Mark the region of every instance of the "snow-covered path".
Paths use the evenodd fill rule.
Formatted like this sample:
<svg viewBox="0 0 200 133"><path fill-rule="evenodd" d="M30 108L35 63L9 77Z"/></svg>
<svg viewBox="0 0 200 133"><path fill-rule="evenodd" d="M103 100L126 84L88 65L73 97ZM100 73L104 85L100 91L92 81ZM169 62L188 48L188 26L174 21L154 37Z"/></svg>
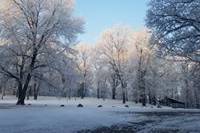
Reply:
<svg viewBox="0 0 200 133"><path fill-rule="evenodd" d="M147 121L144 128L144 132L151 129L152 127L161 128L166 127L173 128L184 128L191 129L195 128L200 132L200 110L190 110L178 109L164 108L160 109L149 107L144 108L140 105L136 105L132 103L127 103L129 106L129 108L124 107L124 105L119 101L106 100L106 101L89 98L83 100L79 99L74 99L70 100L53 98L46 97L42 97L37 101L30 100L26 103L32 105L20 106L15 106L16 99L10 98L9 97L2 101L0 99L0 133L72 133L84 129L92 129L104 126L108 127L112 125L119 124L127 124L128 122L135 123L143 123ZM77 104L82 103L85 106L82 108L77 108ZM98 108L97 105L103 105L103 108ZM61 103L65 105L64 107L60 107Z"/></svg>

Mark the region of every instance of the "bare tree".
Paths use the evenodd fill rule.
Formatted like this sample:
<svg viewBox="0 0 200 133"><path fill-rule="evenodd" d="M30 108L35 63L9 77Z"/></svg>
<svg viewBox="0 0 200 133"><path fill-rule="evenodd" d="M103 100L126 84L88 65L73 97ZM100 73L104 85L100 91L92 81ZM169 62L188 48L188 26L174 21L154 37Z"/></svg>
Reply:
<svg viewBox="0 0 200 133"><path fill-rule="evenodd" d="M109 64L109 67L112 72L117 78L117 80L119 80L122 90L122 95L123 103L126 103L127 97L126 98L127 80L126 73L128 58L128 45L130 45L131 39L131 33L130 28L124 27L114 27L108 30L103 33L101 38L99 42L99 49L102 55L102 59L108 64Z"/></svg>
<svg viewBox="0 0 200 133"><path fill-rule="evenodd" d="M139 33L138 37L137 38L135 43L137 54L138 61L137 72L137 84L139 92L139 102L141 102L143 106L146 106L147 99L146 98L147 94L146 96L147 89L146 91L146 76L150 58L152 53L149 47L149 36L146 31Z"/></svg>
<svg viewBox="0 0 200 133"><path fill-rule="evenodd" d="M91 51L92 49L86 44L80 44L76 46L77 52L78 50L77 59L77 67L79 71L80 75L80 87L79 91L81 98L84 98L85 97L89 87L92 84L91 79L92 81L91 65L90 59Z"/></svg>
<svg viewBox="0 0 200 133"><path fill-rule="evenodd" d="M74 42L77 34L82 32L82 21L72 16L73 3L69 0L9 0L10 3L6 9L1 10L1 18L0 26L2 30L1 33L1 39L5 41L3 41L4 46L1 46L5 49L1 51L3 58L4 64L0 63L0 69L2 73L16 80L18 84L18 92L19 92L17 104L23 105L27 89L34 73L39 69L50 65L43 61L48 59L50 54L56 54L60 51L66 50L68 46ZM46 50L49 50L53 48L56 53L51 53ZM4 65L6 62L10 62L8 67Z"/></svg>

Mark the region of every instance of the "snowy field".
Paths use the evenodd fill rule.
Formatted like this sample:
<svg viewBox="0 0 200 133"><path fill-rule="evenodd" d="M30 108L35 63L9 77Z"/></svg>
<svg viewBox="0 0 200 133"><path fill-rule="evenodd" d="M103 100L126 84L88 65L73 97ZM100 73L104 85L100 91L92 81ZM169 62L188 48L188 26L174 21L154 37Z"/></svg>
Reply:
<svg viewBox="0 0 200 133"><path fill-rule="evenodd" d="M15 106L16 99L12 97L5 97L5 99L0 101L0 133L71 133L79 131L84 132L103 132L103 130L107 131L108 133L111 132L109 128L114 129L113 125L117 125L121 126L125 128L127 133L132 131L144 133L152 132L159 132L164 133L166 131L174 133L174 132L187 133L189 132L194 133L200 133L200 110L195 110L173 109L165 107L160 109L151 106L143 107L141 105L132 103L130 102L126 104L129 105L129 108L125 107L120 101L106 100L90 98L83 99L73 98L70 100L62 98L45 97L41 97L36 101L32 100L26 101L26 106ZM83 109L76 106L80 103L84 105ZM97 106L101 105L104 107L98 108ZM63 103L64 107L60 107ZM101 128L102 127L108 127L106 128Z"/></svg>

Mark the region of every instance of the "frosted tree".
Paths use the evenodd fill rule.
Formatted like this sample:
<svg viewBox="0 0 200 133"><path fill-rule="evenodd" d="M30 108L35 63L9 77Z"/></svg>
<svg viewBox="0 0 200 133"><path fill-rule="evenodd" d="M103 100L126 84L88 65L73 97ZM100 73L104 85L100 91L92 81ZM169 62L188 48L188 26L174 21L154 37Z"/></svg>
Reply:
<svg viewBox="0 0 200 133"><path fill-rule="evenodd" d="M159 99L163 98L165 96L169 96L168 91L174 88L174 92L176 89L175 85L178 85L173 82L176 82L175 78L173 74L175 74L175 71L173 63L164 59L160 58L157 57L157 53L153 48L151 44L150 39L151 36L146 29L134 33L134 37L133 42L129 49L131 49L129 53L130 53L129 62L129 73L130 77L128 83L129 87L133 89L133 99L135 102L139 102L143 104L144 107L148 101L151 104L156 104L158 100ZM169 68L172 67L172 69Z"/></svg>
<svg viewBox="0 0 200 133"><path fill-rule="evenodd" d="M160 0L151 0L149 4L149 8L147 16L147 25L151 30L153 35L152 39L160 55L171 56L175 57L174 59L178 59L185 62L179 63L182 71L182 76L180 80L181 84L181 94L182 100L185 100L186 107L193 106L191 103L194 103L194 96L197 102L199 97L193 92L198 92L198 90L195 90L195 85L192 79L194 78L195 83L197 82L195 78L191 75L198 75L198 69L192 69L195 65L195 64L199 65L200 59L200 35L199 37L200 31L199 27L200 25L200 17L199 13L200 9L200 1L196 0L175 0L177 1L169 0L162 1Z"/></svg>
<svg viewBox="0 0 200 133"><path fill-rule="evenodd" d="M82 33L82 21L78 18L72 17L73 5L73 1L69 0L6 0L8 2L7 7L1 8L0 13L1 19L0 24L1 32L0 37L3 43L1 52L1 56L0 71L11 78L15 79L18 84L18 99L17 104L23 105L27 90L31 81L33 74L37 77L35 73L38 69L49 66L43 61L51 56L51 54L56 54L62 51L67 51L69 45L73 44L76 39L77 34ZM56 51L53 53L49 52L48 49L53 49ZM0 2L6 2L3 0Z"/></svg>
<svg viewBox="0 0 200 133"><path fill-rule="evenodd" d="M154 40L157 45L159 49L160 53L165 55L168 54L175 56L179 56L191 60L195 62L199 62L200 60L200 42L199 44L200 38L200 13L199 15L200 9L200 1L198 0L151 0L149 3L149 8L147 16L147 25L152 31Z"/></svg>
<svg viewBox="0 0 200 133"><path fill-rule="evenodd" d="M137 59L137 63L138 65L136 67L137 71L136 74L137 88L139 92L139 103L140 101L143 105L144 107L146 104L146 83L145 79L147 71L148 71L147 69L149 64L149 60L151 56L151 51L149 47L149 36L147 32L146 31L142 31L138 33L137 34L135 41L136 53Z"/></svg>
<svg viewBox="0 0 200 133"><path fill-rule="evenodd" d="M122 95L123 103L126 103L127 97L127 74L128 53L128 49L127 49L131 42L131 32L130 28L124 27L116 26L102 33L102 35L98 43L99 47L99 49L102 55L102 59L110 66L110 69L114 75L117 75L114 78L118 77L116 78L119 80L121 87L122 91Z"/></svg>
<svg viewBox="0 0 200 133"><path fill-rule="evenodd" d="M89 88L92 83L91 80L92 82L92 76L91 65L91 61L90 63L91 57L90 58L91 53L91 49L92 51L91 46L90 48L88 44L85 44L81 43L76 46L77 52L78 50L77 59L77 66L80 76L80 85L79 94L81 98L84 98L85 97L87 92Z"/></svg>
<svg viewBox="0 0 200 133"><path fill-rule="evenodd" d="M93 85L96 91L96 94L97 98L102 98L104 99L110 96L109 91L110 93L110 87L112 88L109 81L111 78L111 74L109 64L107 64L104 60L100 51L99 50L99 46L97 45L96 44L92 51L91 56L92 70L94 79L93 81ZM112 93L112 95L116 95L116 92Z"/></svg>
<svg viewBox="0 0 200 133"><path fill-rule="evenodd" d="M194 102L194 107L199 108L200 108L200 88L199 90L200 86L200 81L199 83L200 79L200 65L197 63L198 64L194 63L196 64L192 64L191 69L190 73L191 71L191 76L193 76L189 79L192 79L192 84L194 95L193 94Z"/></svg>

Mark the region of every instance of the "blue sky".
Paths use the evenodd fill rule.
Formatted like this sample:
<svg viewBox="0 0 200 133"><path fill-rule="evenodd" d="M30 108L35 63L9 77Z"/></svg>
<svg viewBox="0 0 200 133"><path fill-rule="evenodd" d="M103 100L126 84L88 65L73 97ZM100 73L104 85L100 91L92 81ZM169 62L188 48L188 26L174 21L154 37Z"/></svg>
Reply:
<svg viewBox="0 0 200 133"><path fill-rule="evenodd" d="M79 37L79 41L85 42L88 43L94 43L98 38L101 32L108 28L114 26L112 25L122 24L127 25L132 27L136 30L142 29L144 26L144 21L147 8L147 6L148 0L76 0L76 4L75 13L78 16L83 17L86 23L85 26L85 33Z"/></svg>

